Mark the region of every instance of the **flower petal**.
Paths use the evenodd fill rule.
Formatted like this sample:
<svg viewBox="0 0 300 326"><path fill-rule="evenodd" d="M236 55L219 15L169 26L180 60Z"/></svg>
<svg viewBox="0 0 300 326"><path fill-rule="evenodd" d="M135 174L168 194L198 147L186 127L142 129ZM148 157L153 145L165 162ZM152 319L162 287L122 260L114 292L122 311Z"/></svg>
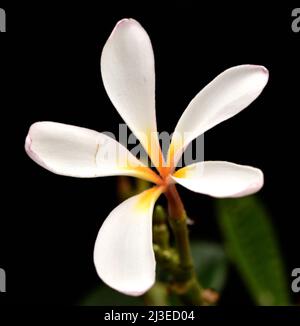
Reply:
<svg viewBox="0 0 300 326"><path fill-rule="evenodd" d="M104 134L89 129L53 122L38 122L31 126L25 142L25 148L27 153L35 162L54 173L69 176L84 178L117 175L125 175L139 177L154 182L158 182L159 178L153 171L144 165L136 158L122 145L112 138Z"/></svg>
<svg viewBox="0 0 300 326"><path fill-rule="evenodd" d="M101 61L101 70L104 86L109 97L115 107L123 119L144 147L154 164L158 166L159 150L155 109L155 80L154 59L152 46L148 35L139 23L133 19L123 19L117 24L105 45L102 52Z"/></svg>
<svg viewBox="0 0 300 326"><path fill-rule="evenodd" d="M96 240L94 252L94 261L97 272L100 278L108 285L114 289L125 294L135 296L141 295L149 289L155 282L155 260L152 243L152 215L155 202L162 192L162 187L154 187L139 194L126 200L113 210L106 219L100 229Z"/></svg>
<svg viewBox="0 0 300 326"><path fill-rule="evenodd" d="M267 69L261 66L251 65L241 65L229 69L225 71L218 76L195 96L182 115L175 129L169 152L169 161L174 160L175 167L182 153L188 144L194 139L221 122L230 118L245 108L260 95L268 80L268 73Z"/></svg>
<svg viewBox="0 0 300 326"><path fill-rule="evenodd" d="M223 198L230 197L242 197L259 191L263 184L263 174L261 170L249 166L245 166L227 162L219 161L208 161L193 164L185 167L175 172L172 178L178 183L187 188L193 191L215 197Z"/></svg>

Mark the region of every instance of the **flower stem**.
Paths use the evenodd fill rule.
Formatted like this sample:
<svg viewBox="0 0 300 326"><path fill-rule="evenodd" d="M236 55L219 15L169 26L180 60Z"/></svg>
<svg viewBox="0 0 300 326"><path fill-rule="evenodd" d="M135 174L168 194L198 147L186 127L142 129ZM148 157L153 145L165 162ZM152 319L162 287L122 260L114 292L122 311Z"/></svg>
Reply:
<svg viewBox="0 0 300 326"><path fill-rule="evenodd" d="M158 245L161 250L166 250L170 248L169 237L169 232L166 222L167 224L167 215L163 207L159 205L158 204L155 208L153 216L153 240L154 244Z"/></svg>
<svg viewBox="0 0 300 326"><path fill-rule="evenodd" d="M164 284L160 282L156 282L154 286L145 294L143 298L146 305L155 306L167 306L168 304L168 293L166 288Z"/></svg>
<svg viewBox="0 0 300 326"><path fill-rule="evenodd" d="M203 305L202 292L203 290L197 279L192 256L187 225L187 216L182 202L175 185L174 184L169 186L165 194L167 198L168 202L169 222L175 238L179 259L179 268L174 277L174 284L172 285L172 289L181 299L186 304L199 305Z"/></svg>

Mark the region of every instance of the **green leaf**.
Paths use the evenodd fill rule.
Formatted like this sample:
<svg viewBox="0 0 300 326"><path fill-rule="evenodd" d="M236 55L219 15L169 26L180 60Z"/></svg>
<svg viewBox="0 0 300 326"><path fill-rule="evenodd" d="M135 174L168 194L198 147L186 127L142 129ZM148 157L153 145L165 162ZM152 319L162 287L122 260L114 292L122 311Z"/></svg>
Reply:
<svg viewBox="0 0 300 326"><path fill-rule="evenodd" d="M220 245L216 243L202 242L192 242L191 247L192 253L194 260L196 272L200 282L204 288L210 288L216 290L217 292L221 292L225 284L227 273L228 268L227 259L223 249Z"/></svg>
<svg viewBox="0 0 300 326"><path fill-rule="evenodd" d="M288 305L290 301L289 294L289 289L285 275L283 263L278 246L277 240L275 236L270 217L261 203L255 196L236 199L224 199L217 202L219 222L223 233L228 252L255 301L259 305Z"/></svg>
<svg viewBox="0 0 300 326"><path fill-rule="evenodd" d="M107 286L101 285L86 296L79 304L85 306L120 306L143 305L142 297L137 297L127 296L113 290Z"/></svg>

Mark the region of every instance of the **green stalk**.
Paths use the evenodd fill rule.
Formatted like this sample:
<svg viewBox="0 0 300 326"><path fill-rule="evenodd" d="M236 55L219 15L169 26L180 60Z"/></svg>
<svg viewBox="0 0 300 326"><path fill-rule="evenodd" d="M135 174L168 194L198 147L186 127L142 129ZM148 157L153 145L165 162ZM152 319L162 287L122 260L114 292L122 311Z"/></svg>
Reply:
<svg viewBox="0 0 300 326"><path fill-rule="evenodd" d="M176 293L185 304L194 305L203 305L204 303L202 297L203 290L196 276L194 264L191 252L189 236L187 225L187 216L182 202L175 185L170 185L165 193L168 201L169 222L175 238L177 251L178 251L179 263L178 268L174 276L174 282L171 287L172 291Z"/></svg>

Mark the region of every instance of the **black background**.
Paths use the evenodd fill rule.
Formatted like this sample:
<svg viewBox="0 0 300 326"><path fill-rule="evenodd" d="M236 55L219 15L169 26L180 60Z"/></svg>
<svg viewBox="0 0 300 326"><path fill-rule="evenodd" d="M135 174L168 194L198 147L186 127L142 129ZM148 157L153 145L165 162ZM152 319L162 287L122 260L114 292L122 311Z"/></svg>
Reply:
<svg viewBox="0 0 300 326"><path fill-rule="evenodd" d="M49 120L82 126L100 131L116 131L122 121L106 95L100 76L99 60L102 48L116 22L125 17L132 17L139 21L150 35L155 53L157 118L159 130L172 132L179 117L193 96L219 73L234 65L250 63L264 65L270 70L270 80L262 94L248 109L205 134L205 158L209 160L224 160L261 167L265 175L265 186L259 194L271 213L289 275L294 267L300 267L299 242L299 181L298 144L299 122L298 118L300 62L299 57L300 34L291 31L291 10L298 5L270 5L264 9L261 4L235 5L223 7L216 3L209 5L186 1L165 3L151 2L135 3L99 2L98 5L70 4L63 7L57 4L28 4L4 6L7 14L7 33L0 36L1 124L1 164L0 267L5 269L7 274L7 293L0 295L0 300L9 303L27 303L76 304L85 293L100 283L93 266L92 257L95 238L103 220L118 203L115 193L116 177L81 180L54 175L35 164L25 155L24 142L29 126L36 121ZM221 241L211 199L180 188L188 212L197 222L191 231L192 236ZM236 272L232 268L228 284L220 304L252 304Z"/></svg>

